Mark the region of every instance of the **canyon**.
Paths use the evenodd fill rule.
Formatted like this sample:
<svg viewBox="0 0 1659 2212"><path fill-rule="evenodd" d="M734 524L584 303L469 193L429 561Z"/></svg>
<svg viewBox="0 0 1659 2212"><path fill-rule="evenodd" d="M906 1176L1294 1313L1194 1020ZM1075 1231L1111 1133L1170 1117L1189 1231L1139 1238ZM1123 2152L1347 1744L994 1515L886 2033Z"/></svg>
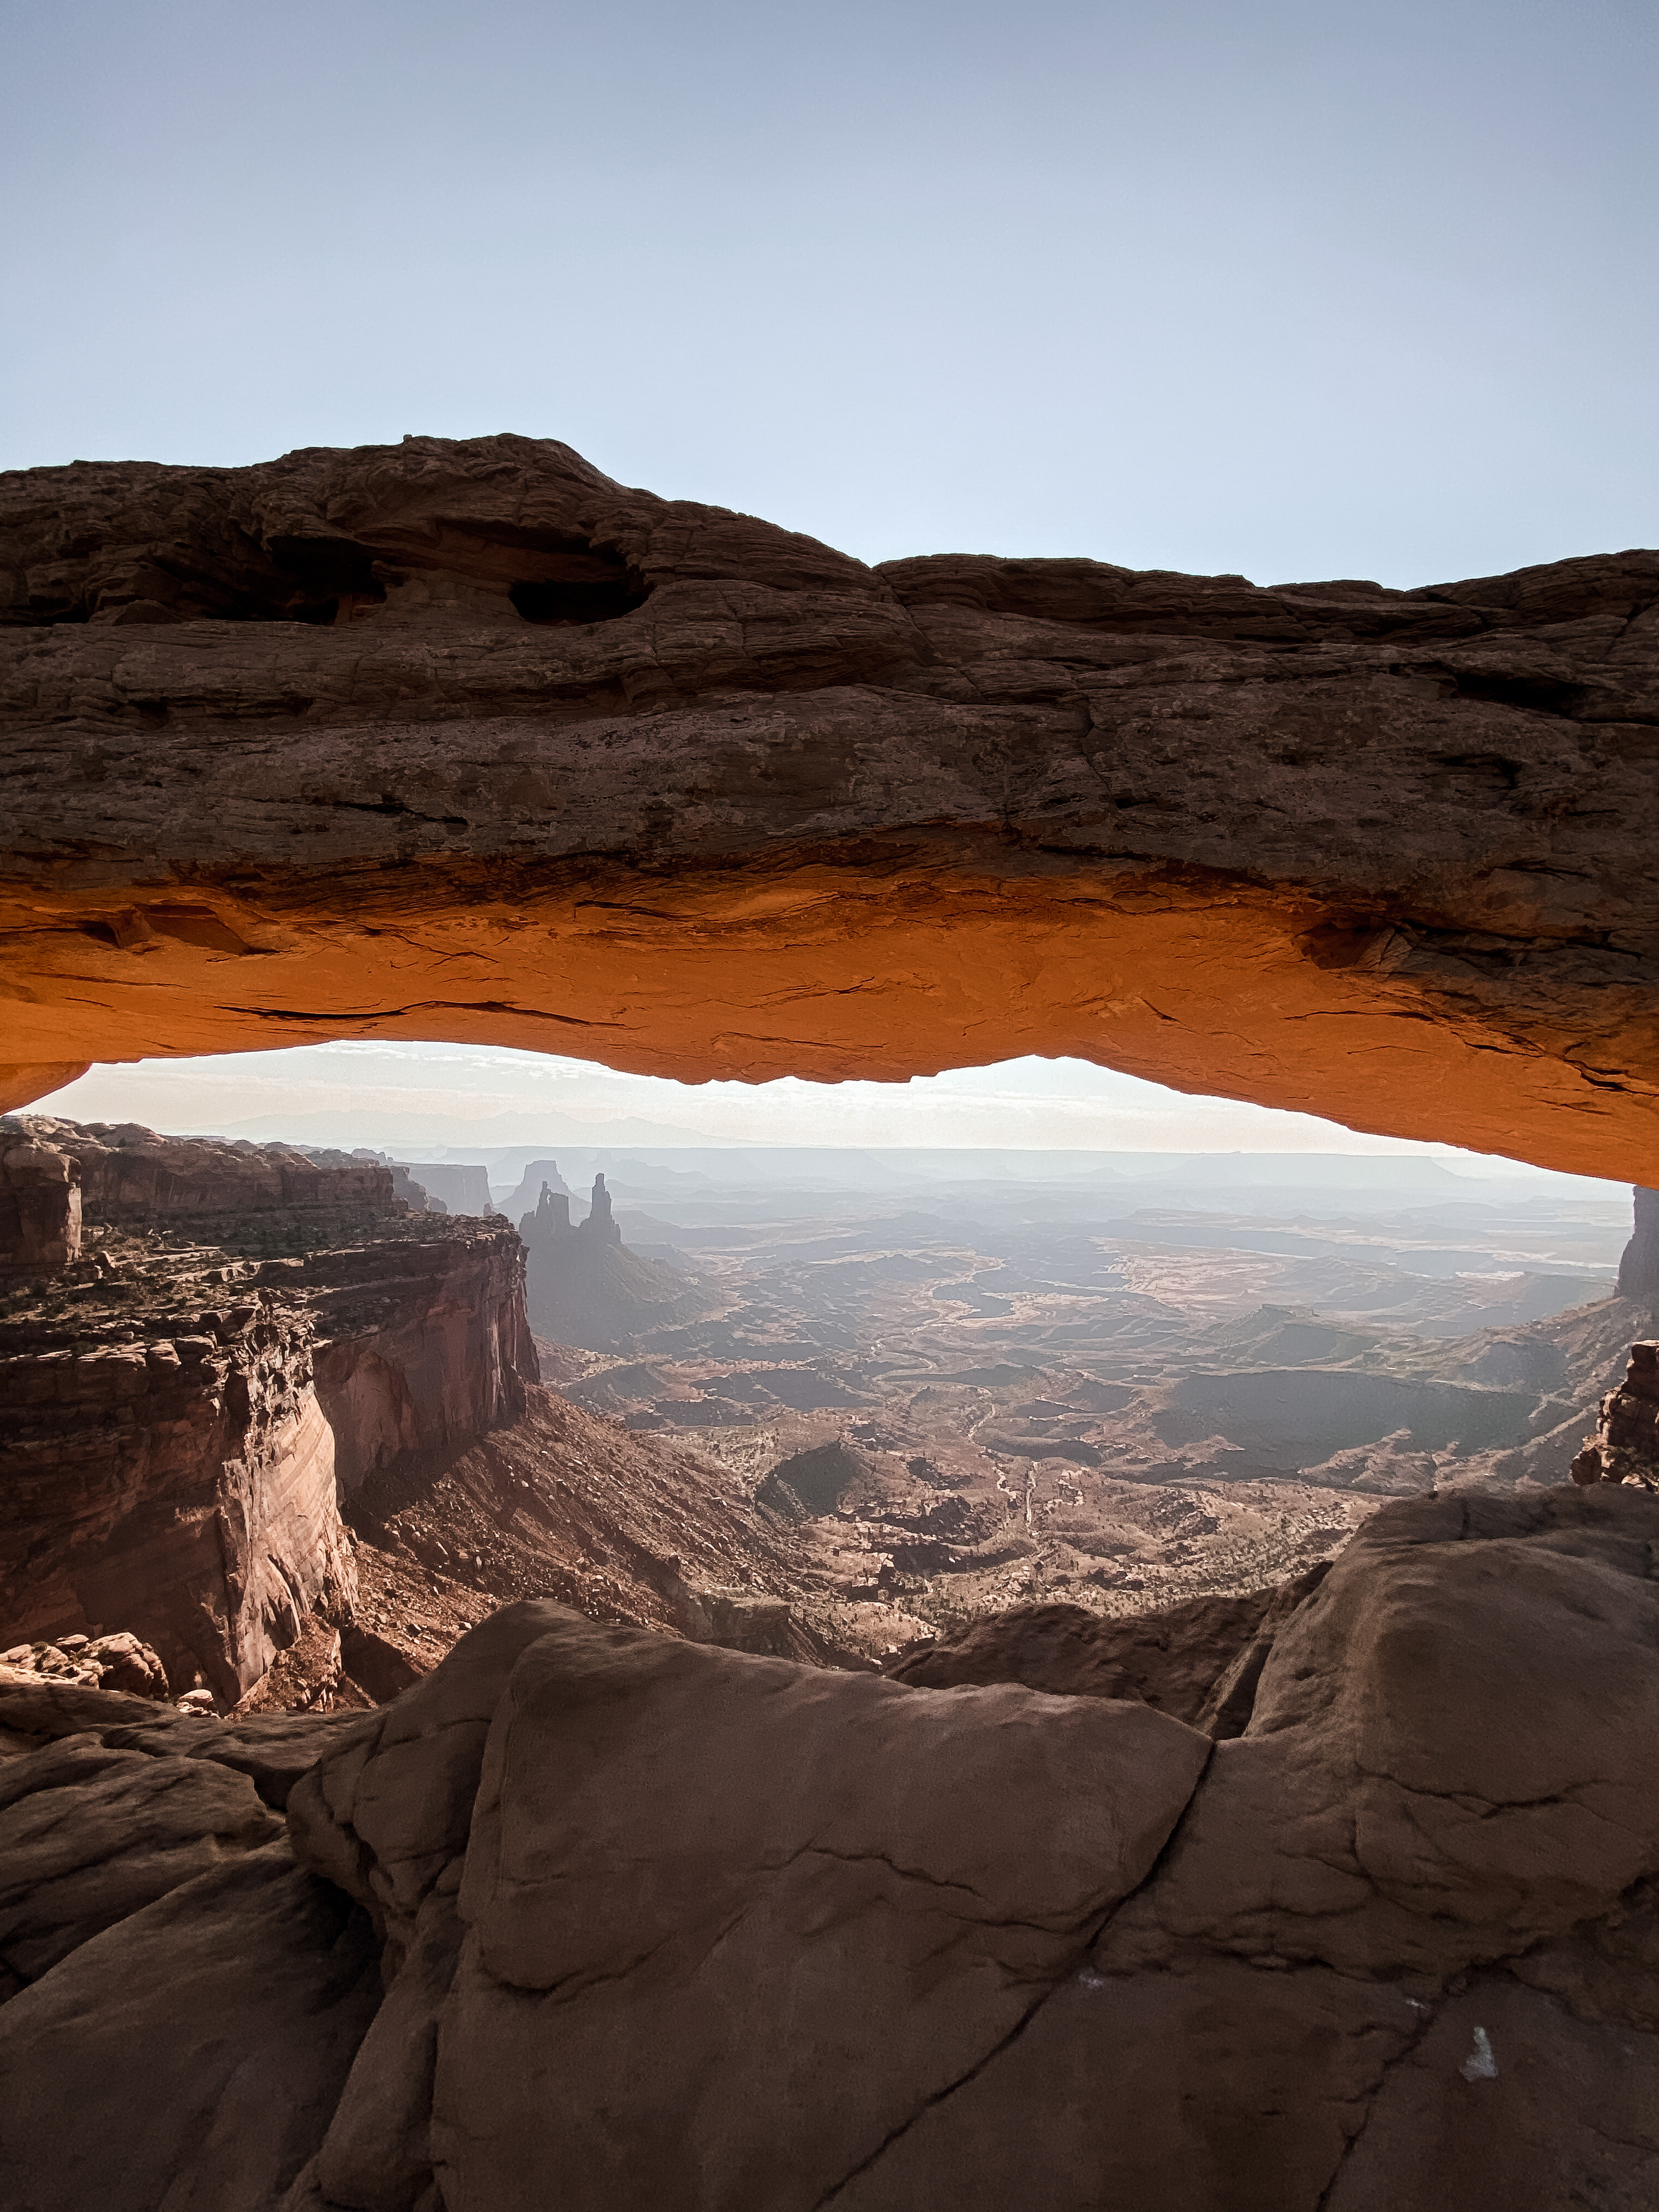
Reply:
<svg viewBox="0 0 1659 2212"><path fill-rule="evenodd" d="M196 1698L210 1711L369 1703L417 1680L493 1603L556 1593L598 1616L820 1659L839 1647L831 1601L807 1587L746 1492L708 1460L646 1445L546 1390L526 1309L526 1249L502 1218L410 1212L386 1163L19 1116L0 1127L0 1200L21 1193L0 1299L0 1649L16 1668L126 1686L134 1644L164 1694ZM38 1267L40 1188L57 1194L57 1256Z"/></svg>
<svg viewBox="0 0 1659 2212"><path fill-rule="evenodd" d="M989 1609L1058 1599L1113 1617L1267 1587L1334 1553L1386 1496L1562 1481L1635 1340L1655 1328L1653 1301L1626 1294L1648 1234L1625 1193L1451 1172L1443 1163L1311 1156L1106 1162L1083 1155L791 1151L605 1150L617 1226L702 1297L690 1316L640 1304L624 1348L604 1340L560 1390L638 1433L707 1454L792 1525L798 1557L838 1599L848 1636L875 1655ZM507 1151L490 1168L502 1188L519 1164Z"/></svg>
<svg viewBox="0 0 1659 2212"><path fill-rule="evenodd" d="M1089 1057L1161 1080L1638 1184L1635 1233L1613 1277L1474 1264L1514 1243L1512 1223L1269 1224L1148 1207L1126 1226L899 1224L872 1253L707 1218L688 1250L597 1188L585 1223L544 1175L510 1216L415 1208L423 1165L13 1115L0 1130L0 2184L21 2212L526 2212L547 2203L764 2212L1131 2203L1153 2212L1379 2212L1430 2206L1644 2212L1659 2190L1659 1427L1651 819L1659 554L1638 550L1409 592L948 555L869 567L764 522L617 486L564 446L508 437L293 455L246 470L83 463L0 478L3 1105L40 1101L87 1063L383 1034L552 1048L681 1078L906 1075L1024 1051ZM1200 1306L1220 1236L1236 1281L1301 1287Z"/></svg>
<svg viewBox="0 0 1659 2212"><path fill-rule="evenodd" d="M1442 1456L1404 1497L1370 1460L1354 1515L1298 1543L1297 1486L1168 1467L1098 1480L1087 1454L1125 1450L1121 1383L1034 1406L1030 1367L973 1387L1002 1423L988 1446L886 1432L904 1413L867 1368L841 1408L812 1343L757 1343L703 1381L753 1387L736 1427L631 1430L614 1406L635 1376L700 1365L537 1342L526 1320L526 1247L501 1217L410 1213L387 1163L21 1117L3 1125L7 1188L52 1191L80 1245L28 1271L41 1212L19 1206L1 1310L8 1610L42 1632L0 1653L0 2170L28 2212L191 2199L228 2212L417 2212L562 2200L775 2206L1138 2203L1267 2212L1428 2202L1450 2172L1471 2203L1640 2205L1659 2175L1659 2018L1651 2007L1659 1817L1640 1747L1653 1718L1659 1514L1659 1350L1639 1340L1572 1468ZM1620 1295L1472 1340L1524 1370L1528 1334L1621 1338L1650 1307ZM604 1178L579 1223L543 1176L537 1212L565 1267L626 1249ZM1047 1493L1065 1483L1119 1536L1102 1576L1068 1583ZM779 1278L704 1322L640 1312L669 1337L776 1322ZM1614 1291L1646 1282L1659 1216L1641 1201ZM976 1449L1027 1482L981 1495L961 1463ZM118 2179L109 2156L142 2092L152 2112ZM850 1308L802 1297L796 1328L848 1328ZM1280 1354L1315 1319L1258 1315ZM933 1326L951 1333L1012 1324L954 1308ZM914 1570L956 1598L912 1613ZM1201 1506L1231 1525L1213 1546L1188 1527ZM1042 2120L1017 2175L998 2148ZM629 2087L648 2019L653 2087ZM1608 1684L1590 1727L1577 1686ZM1357 1279L1375 1280L1378 1214Z"/></svg>
<svg viewBox="0 0 1659 2212"><path fill-rule="evenodd" d="M409 1214L386 1168L338 1159L319 1165L291 1149L160 1140L147 1131L43 1121L9 1126L0 1177L28 1192L50 1171L67 1223L58 1268L0 1293L1 1434L7 1480L0 1559L0 1610L11 1641L125 1631L158 1656L170 1681L235 1704L316 1617L337 1621L349 1613L356 1569L337 1504L390 1465L444 1455L517 1413L537 1370L523 1312L522 1265L510 1231Z"/></svg>

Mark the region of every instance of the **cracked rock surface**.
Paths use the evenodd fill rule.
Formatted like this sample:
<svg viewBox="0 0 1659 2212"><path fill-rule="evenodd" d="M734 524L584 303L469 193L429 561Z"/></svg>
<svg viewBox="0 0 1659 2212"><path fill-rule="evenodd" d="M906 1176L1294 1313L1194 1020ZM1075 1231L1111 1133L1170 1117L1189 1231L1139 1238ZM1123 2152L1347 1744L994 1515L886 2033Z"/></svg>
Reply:
<svg viewBox="0 0 1659 2212"><path fill-rule="evenodd" d="M1659 552L1631 550L1404 592L1355 580L1269 586L1082 562L945 556L865 565L761 520L622 487L555 442L507 436L302 453L236 471L95 463L0 476L0 693L9 741L0 774L0 955L8 996L3 1106L43 1096L87 1059L240 1049L378 1034L490 1041L687 1079L900 1077L1024 1053L1080 1055L1182 1086L1642 1182L1659 1133L1659 898L1646 859L1659 781Z"/></svg>
<svg viewBox="0 0 1659 2212"><path fill-rule="evenodd" d="M1451 2202L1479 2212L1639 2212L1659 2196L1659 1501L1642 1489L1601 1486L1405 1500L1384 1506L1319 1583L1280 1595L1243 1733L1217 1740L1142 1701L988 1683L929 1688L690 1644L528 1601L498 1613L395 1705L313 1727L315 1762L288 1788L288 1840L252 1848L88 1938L0 2011L1 2174L27 2212L183 2203L251 2212L506 2212L643 2205L693 2212L1414 2212ZM140 2155L88 2175L134 2123L135 2073L111 2057L181 2019L191 2075L145 2105ZM49 1795L100 1737L88 1729L0 1766L19 1802ZM130 1751L159 1771L212 1724L179 1716ZM256 2126L236 2063L270 2036ZM74 2107L81 2136L69 2160L46 2131ZM105 1693L78 1689L58 1723L88 1722ZM378 1948L377 2009L356 1975Z"/></svg>

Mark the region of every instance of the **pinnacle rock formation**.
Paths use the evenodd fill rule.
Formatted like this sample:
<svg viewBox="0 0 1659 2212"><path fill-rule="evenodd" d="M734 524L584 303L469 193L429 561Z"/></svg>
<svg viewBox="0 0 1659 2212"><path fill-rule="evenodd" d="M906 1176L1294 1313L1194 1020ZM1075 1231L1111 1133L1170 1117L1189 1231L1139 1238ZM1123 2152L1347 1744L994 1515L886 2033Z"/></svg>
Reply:
<svg viewBox="0 0 1659 2212"><path fill-rule="evenodd" d="M1617 1296L1644 1304L1659 1313L1659 1190L1638 1187L1634 1193L1634 1218L1632 1235L1622 1255L1617 1285Z"/></svg>
<svg viewBox="0 0 1659 2212"><path fill-rule="evenodd" d="M1648 861L1659 760L1659 552L1625 551L1403 592L1358 580L1280 585L978 554L863 563L758 520L620 486L562 444L505 436L291 455L245 470L88 462L0 477L0 693L8 719L0 914L9 1000L2 1103L41 1097L91 1057L216 1051L372 1035L491 1041L687 1079L900 1077L1024 1053L1079 1055L1181 1086L1659 1185L1655 1086L1659 891Z"/></svg>
<svg viewBox="0 0 1659 2212"><path fill-rule="evenodd" d="M579 1224L571 1223L569 1195L543 1179L536 1207L521 1218L520 1232L526 1249L526 1308L532 1329L547 1340L600 1351L624 1348L638 1332L703 1311L706 1301L692 1283L670 1267L626 1249L603 1172L594 1178L589 1212Z"/></svg>

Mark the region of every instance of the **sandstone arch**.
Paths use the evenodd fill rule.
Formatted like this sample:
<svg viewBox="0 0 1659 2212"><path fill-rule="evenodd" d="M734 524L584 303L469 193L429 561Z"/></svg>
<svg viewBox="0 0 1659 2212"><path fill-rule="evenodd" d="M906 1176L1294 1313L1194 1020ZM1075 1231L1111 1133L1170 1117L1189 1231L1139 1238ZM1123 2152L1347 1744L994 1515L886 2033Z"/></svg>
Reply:
<svg viewBox="0 0 1659 2212"><path fill-rule="evenodd" d="M554 1048L678 1078L902 1076L1024 1052L1078 1054L1181 1086L1329 1115L1364 1128L1513 1152L1563 1169L1659 1184L1659 888L1652 872L1659 696L1659 553L1634 551L1405 592L1355 581L1273 587L1066 562L940 556L873 568L758 520L622 488L558 444L507 437L295 455L242 471L80 463L0 478L0 603L8 727L0 898L6 1013L0 1103L38 1098L90 1060L246 1049L379 1033Z"/></svg>

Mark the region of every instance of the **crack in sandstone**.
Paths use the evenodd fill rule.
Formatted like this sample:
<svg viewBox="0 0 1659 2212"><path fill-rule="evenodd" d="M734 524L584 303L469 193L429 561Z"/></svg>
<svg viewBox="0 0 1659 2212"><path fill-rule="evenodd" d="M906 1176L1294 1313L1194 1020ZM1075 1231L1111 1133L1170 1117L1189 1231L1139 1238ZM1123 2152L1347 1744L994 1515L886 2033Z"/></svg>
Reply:
<svg viewBox="0 0 1659 2212"><path fill-rule="evenodd" d="M1413 2033L1391 2060L1386 2061L1374 2088L1367 2098L1358 2128L1349 2136L1316 2204L1315 2212L1327 2212L1342 2174L1367 2130L1387 2087L1399 2068L1407 2063L1433 2027L1444 2001L1443 1996L1435 2002L1407 1998L1406 2002L1414 2006L1419 2016Z"/></svg>
<svg viewBox="0 0 1659 2212"><path fill-rule="evenodd" d="M1153 1882L1163 1868L1190 1814L1215 1758L1212 1744L1165 1839L1139 1883L1110 1905L1076 1946L1066 1963L1006 2033L963 2073L929 2096L891 2130L865 2158L836 2181L816 2202L811 2212L823 2212L937 2107L984 2074L1023 2035L1047 2003L1066 1984L1103 1936L1114 1917Z"/></svg>
<svg viewBox="0 0 1659 2212"><path fill-rule="evenodd" d="M356 1023L406 1020L422 1013L478 1013L510 1015L514 1021L544 1021L578 1029L622 1029L625 1024L555 1012L544 1009L526 1008L501 1002L424 1001L402 1006L359 1010L349 1018ZM329 1014L270 1007L231 1007L227 1010L255 1020L305 1023L319 1028L331 1029L337 1018ZM471 956L451 955L452 959Z"/></svg>
<svg viewBox="0 0 1659 2212"><path fill-rule="evenodd" d="M815 2202L812 2212L823 2212L883 2158L933 2109L975 2080L1020 2038L1066 1977L1061 1977L1048 1990L1042 1991L1012 2027L978 2061L948 2084L929 2096L862 2160L831 2185Z"/></svg>

